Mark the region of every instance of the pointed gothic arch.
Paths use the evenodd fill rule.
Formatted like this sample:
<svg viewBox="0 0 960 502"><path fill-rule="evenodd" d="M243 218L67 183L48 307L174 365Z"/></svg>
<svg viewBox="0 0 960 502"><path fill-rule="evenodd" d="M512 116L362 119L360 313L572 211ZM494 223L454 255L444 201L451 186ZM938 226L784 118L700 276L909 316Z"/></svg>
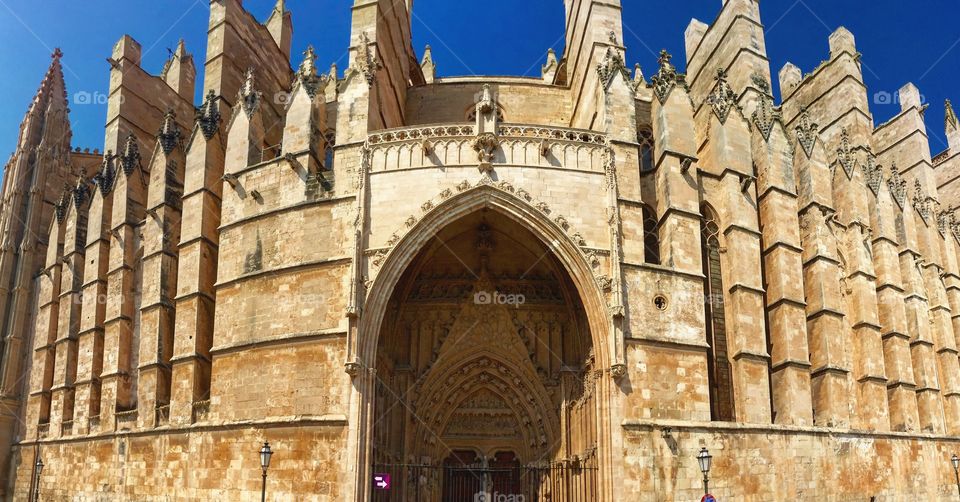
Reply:
<svg viewBox="0 0 960 502"><path fill-rule="evenodd" d="M701 206L702 219L701 224L701 235L704 282L704 302L706 337L709 346L708 353L709 392L712 421L734 421L736 414L734 400L734 387L730 357L728 349L728 334L726 329L725 294L721 258L722 251L720 225L716 211L705 201Z"/></svg>
<svg viewBox="0 0 960 502"><path fill-rule="evenodd" d="M464 406L481 390L503 403L493 410L507 425L515 423L518 431L515 437L496 437L476 448L488 455L508 451L525 463L565 460L559 447L578 449L569 458L588 459L603 470L610 448L609 427L599 419L613 385L608 372L613 357L608 339L612 326L604 296L584 252L566 230L540 210L510 191L491 184L480 184L448 199L429 211L390 251L370 286L359 323L356 342L357 389L361 428L356 434L361 470L370 469L379 462L443 461L451 452L473 449L470 442L457 442L457 432L449 428L462 425L452 418L464 412ZM417 375L410 367L424 364L393 360L384 361L382 356L391 344L388 326L397 321L396 312L403 303L396 298L415 290L407 276L420 272L422 253L448 245L433 242L438 234L479 216L486 213L496 226L508 225L529 235L528 249L537 244L545 250L540 257L530 251L531 263L551 263L568 287L559 302L574 302L581 313L580 326L584 348L573 358L546 370L538 364L536 350L530 350L529 338L535 338L514 325L507 308L470 314L471 304L464 305L463 293L472 294L473 289L459 290L461 303L447 319L447 331L463 332L449 327L460 318L473 316L479 323L496 324L502 328L478 330L485 336L507 335L500 343L456 351L459 359L448 361L431 358L425 373ZM379 432L377 424L409 423L398 417L384 417L382 411L394 406L408 407L416 411L416 423L431 425L403 430L406 449L397 452L397 439L390 445L396 450L384 455L385 436L398 437L397 433ZM420 387L406 396L386 380L396 378L415 379ZM421 345L442 354L450 339ZM562 429L572 421L583 424L580 433ZM599 493L603 490L592 481L588 484ZM470 441L476 441L476 436L465 434ZM537 288L524 290L536 295ZM558 413L568 413L562 421ZM411 376L396 375L407 371ZM572 337L558 336L559 341Z"/></svg>

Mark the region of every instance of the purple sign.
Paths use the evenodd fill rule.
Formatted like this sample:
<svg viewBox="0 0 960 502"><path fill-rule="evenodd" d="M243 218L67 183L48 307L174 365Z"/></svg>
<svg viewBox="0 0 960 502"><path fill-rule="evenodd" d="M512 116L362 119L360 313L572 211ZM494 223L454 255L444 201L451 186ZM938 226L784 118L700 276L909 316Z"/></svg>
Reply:
<svg viewBox="0 0 960 502"><path fill-rule="evenodd" d="M391 474L375 474L373 479L375 488L381 490L389 490L391 485Z"/></svg>

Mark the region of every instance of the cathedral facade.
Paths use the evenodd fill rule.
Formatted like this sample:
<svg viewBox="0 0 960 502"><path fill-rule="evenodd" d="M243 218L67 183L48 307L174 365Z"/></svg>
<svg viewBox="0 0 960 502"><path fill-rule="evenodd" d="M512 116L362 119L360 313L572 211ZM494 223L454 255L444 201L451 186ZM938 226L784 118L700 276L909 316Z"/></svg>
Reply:
<svg viewBox="0 0 960 502"><path fill-rule="evenodd" d="M4 169L0 218L0 404L0 485L7 500L259 500L264 485L270 500L363 501L624 501L699 500L705 489L698 454L712 455L708 490L723 501L947 500L957 492L950 455L960 452L960 226L960 123L947 102L948 150L931 156L920 90L908 83L899 91L900 114L875 125L854 36L842 27L830 36L824 63L806 73L790 63L779 71L780 103L775 102L758 0L724 0L712 25L693 20L686 31L686 74L665 51L649 73L626 67L620 0L566 0L566 54L548 53L540 78L489 77L439 78L429 47L418 55L411 44L411 0L353 0L349 65L321 72L312 49L291 56L292 16L280 0L266 22L257 21L237 0L213 0L202 83L194 57L182 42L158 75L142 69L140 43L125 35L113 47L105 144L93 152L71 146L66 86L58 50L21 127L17 150ZM258 452L266 442L274 453L265 479Z"/></svg>

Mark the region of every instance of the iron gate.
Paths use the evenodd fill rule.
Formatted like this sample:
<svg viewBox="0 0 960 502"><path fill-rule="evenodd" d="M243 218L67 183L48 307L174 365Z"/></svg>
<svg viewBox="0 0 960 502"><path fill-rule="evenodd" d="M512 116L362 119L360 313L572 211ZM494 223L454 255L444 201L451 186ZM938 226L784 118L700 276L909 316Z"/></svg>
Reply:
<svg viewBox="0 0 960 502"><path fill-rule="evenodd" d="M478 464L463 466L442 466L407 464L382 464L373 466L377 476L390 475L390 489L384 489L374 486L372 500L376 502L586 502L596 500L597 486L597 467L590 462L566 462L546 465L509 467L489 467Z"/></svg>

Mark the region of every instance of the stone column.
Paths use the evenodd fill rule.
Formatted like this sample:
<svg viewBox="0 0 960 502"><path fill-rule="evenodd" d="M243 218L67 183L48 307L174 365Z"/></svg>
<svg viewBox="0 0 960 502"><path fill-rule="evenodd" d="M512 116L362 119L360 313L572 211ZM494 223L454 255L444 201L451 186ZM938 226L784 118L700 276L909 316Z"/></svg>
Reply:
<svg viewBox="0 0 960 502"><path fill-rule="evenodd" d="M825 427L850 427L851 360L849 352L850 340L849 333L844 330L844 308L840 287L841 272L837 249L837 240L831 223L835 213L830 178L823 144L819 137L817 125L811 122L808 114L802 113L795 122L796 139L793 158L795 180L797 185L804 282L808 339L811 363L812 395L814 424Z"/></svg>
<svg viewBox="0 0 960 502"><path fill-rule="evenodd" d="M918 230L913 216L914 210L907 199L906 182L893 164L888 185L895 201L902 210L896 216L900 244L899 253L899 262L904 291L904 306L907 323L907 333L910 338L910 349L916 387L919 425L922 431L941 434L944 430L941 391L938 379L938 370L928 305L924 282L918 262L921 258L918 243Z"/></svg>
<svg viewBox="0 0 960 502"><path fill-rule="evenodd" d="M744 118L737 102L737 95L727 80L725 72L721 70L716 74L713 90L697 112L698 137L707 138L698 152L702 183L701 198L712 205L719 213L722 272L724 287L723 296L728 353L732 368L735 415L738 422L769 423L771 418L769 372L769 362L764 314L764 297L761 255L761 234L758 227L756 182L752 160L742 153L750 151L752 142L748 121Z"/></svg>
<svg viewBox="0 0 960 502"><path fill-rule="evenodd" d="M177 248L180 241L181 211L181 199L183 191L184 156L182 148L180 130L173 111L167 113L163 127L158 135L158 142L149 171L149 186L145 211L147 215L143 229L143 288L140 306L140 345L134 349L139 350L138 415L139 427L152 427L168 420L171 392L171 360L174 350L174 327L175 321L174 298L176 294L178 261Z"/></svg>
<svg viewBox="0 0 960 502"><path fill-rule="evenodd" d="M853 367L857 393L856 415L852 427L871 430L889 430L889 409L887 401L887 382L877 296L877 280L872 256L870 218L868 199L873 196L868 189L856 159L858 153L852 145L848 132L844 128L835 154L837 159L830 166L833 179L832 188L837 215L836 219L842 270L841 291L846 299L846 320L852 335Z"/></svg>
<svg viewBox="0 0 960 502"><path fill-rule="evenodd" d="M98 431L102 419L113 420L112 410L101 418L101 374L103 366L103 321L105 317L106 281L110 241L109 223L113 204L113 178L116 174L113 153L108 151L98 172L94 177L95 187L88 210L86 244L83 253L85 261L81 291L81 309L78 335L79 349L78 369L75 398L75 427L79 427L78 432Z"/></svg>
<svg viewBox="0 0 960 502"><path fill-rule="evenodd" d="M917 405L916 383L910 349L910 341L905 304L905 293L899 260L900 238L898 234L898 220L902 219L902 210L892 193L883 173L883 169L870 153L863 165L866 183L872 194L868 199L872 238L871 247L877 278L878 315L882 331L884 362L888 380L887 387L891 429L897 431L919 431L919 419Z"/></svg>
<svg viewBox="0 0 960 502"><path fill-rule="evenodd" d="M60 260L62 264L59 306L57 338L57 379L54 385L54 395L62 422L74 422L75 416L75 398L78 367L79 347L78 333L79 329L81 300L80 295L84 270L84 247L86 236L87 206L90 196L89 182L82 176L70 192L71 196L64 202L70 206L57 210L64 212L64 226L63 247ZM75 422L70 432L79 432ZM62 374L60 368L63 363Z"/></svg>
<svg viewBox="0 0 960 502"><path fill-rule="evenodd" d="M810 373L811 369L807 332L804 291L803 258L796 182L793 176L793 158L790 141L779 118L779 112L773 108L773 96L766 94L761 97L753 115L752 146L753 162L756 167L760 226L762 234L762 250L767 320L770 336L773 423L789 425L813 425L813 410Z"/></svg>
<svg viewBox="0 0 960 502"><path fill-rule="evenodd" d="M203 104L197 123L186 145L184 181L180 238L178 250L178 261L174 349L171 361L172 366L170 416L171 423L183 424L192 422L194 403L208 400L210 387L210 349L212 344L219 235L225 136L220 131L221 119L219 98L211 90Z"/></svg>
<svg viewBox="0 0 960 502"><path fill-rule="evenodd" d="M64 226L59 218L50 228L46 261L38 285L38 309L35 327L30 381L26 415L26 438L38 438L38 425L43 424L50 426L50 422L55 422L51 432L59 436L60 417L54 410L52 395L57 366L64 366L56 358L56 348L61 280L61 265L60 258L63 248Z"/></svg>

